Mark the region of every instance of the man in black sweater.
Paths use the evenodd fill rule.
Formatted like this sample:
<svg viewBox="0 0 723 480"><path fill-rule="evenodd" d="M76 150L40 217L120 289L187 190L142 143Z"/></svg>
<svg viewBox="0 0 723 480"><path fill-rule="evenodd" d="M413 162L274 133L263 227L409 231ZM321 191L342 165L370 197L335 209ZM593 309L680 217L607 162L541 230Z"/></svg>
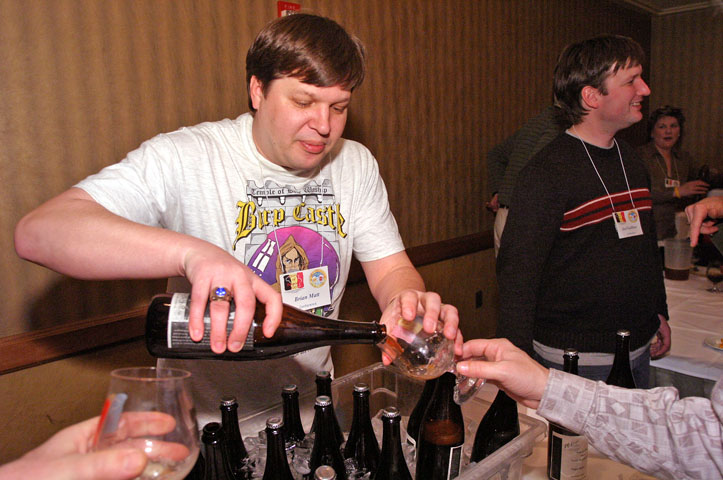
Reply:
<svg viewBox="0 0 723 480"><path fill-rule="evenodd" d="M629 145L614 138L616 132L642 120L641 103L651 92L641 77L644 52L636 42L626 37L606 35L570 45L563 52L554 73L554 91L562 122L569 127L538 153L520 173L511 201L508 221L502 239L497 265L501 307L497 336L506 337L547 366L561 368L564 348L575 348L580 352L579 369L581 376L605 381L612 364L616 330L631 330L631 361L636 382L641 389L648 386L650 356L658 357L670 349L670 330L667 324L667 310L660 255L657 247L649 180L646 170Z"/></svg>

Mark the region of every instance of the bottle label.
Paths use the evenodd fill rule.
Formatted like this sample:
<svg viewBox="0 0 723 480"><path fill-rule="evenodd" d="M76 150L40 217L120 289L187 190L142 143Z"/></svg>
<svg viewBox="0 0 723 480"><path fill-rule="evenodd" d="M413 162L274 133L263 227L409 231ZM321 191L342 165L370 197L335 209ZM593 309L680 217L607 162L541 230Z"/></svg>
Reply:
<svg viewBox="0 0 723 480"><path fill-rule="evenodd" d="M557 480L582 480L586 478L586 471L588 452L588 444L587 440L584 436L574 435L566 435L565 433L553 430L551 433L551 447L550 463L548 475L550 479Z"/></svg>
<svg viewBox="0 0 723 480"><path fill-rule="evenodd" d="M461 471L462 461L462 451L463 445L459 445L451 448L449 457L449 461L447 477L450 480L458 477Z"/></svg>
<svg viewBox="0 0 723 480"><path fill-rule="evenodd" d="M200 346L205 349L210 343L210 316L207 307L204 317L204 333L201 342L194 342L191 338L188 331L190 304L190 293L173 293L168 315L167 344L169 349L192 346ZM253 350L253 337L254 331L257 325L255 320L250 327L247 337L242 350ZM226 328L228 337L232 330L235 313L233 309L229 312L229 316Z"/></svg>

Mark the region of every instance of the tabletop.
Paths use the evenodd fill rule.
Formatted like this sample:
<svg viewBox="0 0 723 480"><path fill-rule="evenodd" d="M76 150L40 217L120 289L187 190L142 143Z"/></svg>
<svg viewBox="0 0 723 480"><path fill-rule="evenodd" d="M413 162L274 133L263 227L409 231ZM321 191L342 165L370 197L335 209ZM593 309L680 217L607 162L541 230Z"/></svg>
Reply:
<svg viewBox="0 0 723 480"><path fill-rule="evenodd" d="M705 291L712 285L704 276L692 274L686 281L665 280L669 315L669 323L672 333L672 343L670 352L662 359L651 361L651 366L717 382L723 375L723 350L706 345L705 340L711 337L723 340L723 294Z"/></svg>

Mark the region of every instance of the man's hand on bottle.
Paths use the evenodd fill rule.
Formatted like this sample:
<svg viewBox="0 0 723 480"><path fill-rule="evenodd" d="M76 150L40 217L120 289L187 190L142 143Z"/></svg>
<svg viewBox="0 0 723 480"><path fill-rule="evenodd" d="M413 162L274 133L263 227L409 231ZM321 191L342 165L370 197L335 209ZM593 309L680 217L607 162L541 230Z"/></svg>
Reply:
<svg viewBox="0 0 723 480"><path fill-rule="evenodd" d="M187 252L184 261L184 273L192 286L189 319L189 334L193 340L198 341L203 337L204 329L203 319L205 310L208 304L211 320L211 349L216 353L222 353L227 349L233 352L241 351L252 322L257 300L266 306L266 314L263 324L263 334L268 337L272 336L281 320L282 306L280 294L246 266L222 249L208 243L208 247ZM231 297L235 305L235 317L232 332L225 338ZM212 299L217 287L222 287L226 293L225 299Z"/></svg>

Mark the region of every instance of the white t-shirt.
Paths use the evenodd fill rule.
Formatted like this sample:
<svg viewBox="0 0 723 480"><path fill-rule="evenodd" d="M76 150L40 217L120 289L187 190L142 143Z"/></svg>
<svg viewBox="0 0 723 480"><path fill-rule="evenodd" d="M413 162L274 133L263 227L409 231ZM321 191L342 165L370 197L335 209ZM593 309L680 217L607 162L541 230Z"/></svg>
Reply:
<svg viewBox="0 0 723 480"><path fill-rule="evenodd" d="M205 123L157 136L145 142L121 162L110 166L76 184L112 213L143 224L161 227L204 239L228 251L271 285L278 282L276 261L285 244L292 243L303 250L308 260L308 268L326 264L332 289L332 303L319 313L336 319L353 254L361 262L377 260L401 251L404 247L388 203L387 195L376 161L368 149L354 141L341 139L315 172L301 174L289 171L265 159L256 148L251 133L253 118L248 112L237 118ZM239 401L241 415L251 414L279 401L282 385L296 383L302 392L313 390L316 371L333 369L328 346L291 357L265 361L237 362L202 360L187 361L160 359L158 365L182 367L192 372L193 393L200 425L218 420L220 397L234 394Z"/></svg>

